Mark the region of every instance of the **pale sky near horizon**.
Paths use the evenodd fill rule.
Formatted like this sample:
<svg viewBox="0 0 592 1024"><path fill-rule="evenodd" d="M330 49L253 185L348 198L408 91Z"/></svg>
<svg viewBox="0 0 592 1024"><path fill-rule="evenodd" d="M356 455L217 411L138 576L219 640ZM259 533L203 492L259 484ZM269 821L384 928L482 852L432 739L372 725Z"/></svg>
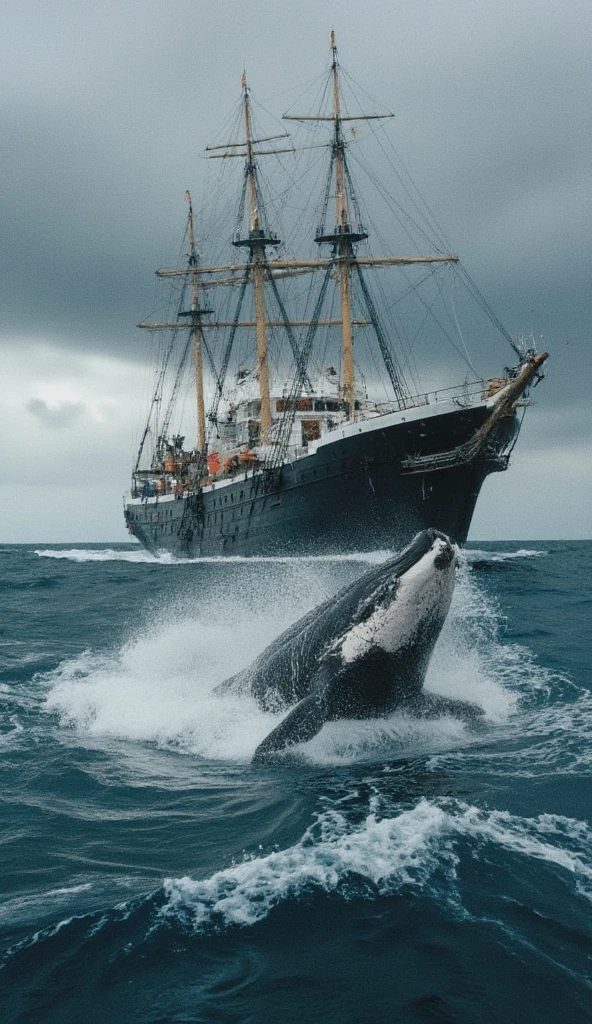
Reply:
<svg viewBox="0 0 592 1024"><path fill-rule="evenodd" d="M155 307L154 270L178 244L184 189L199 193L203 153L235 106L244 65L255 97L276 118L328 64L328 31L335 26L342 61L353 77L396 116L391 125L396 146L449 239L510 334L533 333L540 348L549 348L548 377L536 390L509 471L487 479L473 520L472 539L592 538L592 415L589 401L592 280L592 124L589 113L592 6L582 0L504 0L475 4L473 0L370 0L363 6L353 0L221 1L214 5L194 0L110 0L94 5L69 0L9 2L4 7L0 56L3 178L0 329L2 357L2 543L125 541L122 504L149 386L145 339L134 325ZM496 355L500 368L512 358L501 342Z"/></svg>

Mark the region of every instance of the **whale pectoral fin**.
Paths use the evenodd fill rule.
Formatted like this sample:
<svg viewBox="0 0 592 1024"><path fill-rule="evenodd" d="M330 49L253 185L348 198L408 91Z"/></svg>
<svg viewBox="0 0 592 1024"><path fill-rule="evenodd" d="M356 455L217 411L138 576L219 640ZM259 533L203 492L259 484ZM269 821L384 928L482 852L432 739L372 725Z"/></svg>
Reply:
<svg viewBox="0 0 592 1024"><path fill-rule="evenodd" d="M280 723L262 742L257 748L252 759L252 763L260 763L266 760L269 755L283 750L288 747L308 741L320 731L326 720L326 701L321 693L314 692L301 700L286 716Z"/></svg>
<svg viewBox="0 0 592 1024"><path fill-rule="evenodd" d="M419 717L430 718L437 718L443 716L451 716L467 722L476 722L484 713L483 709L477 704L447 697L432 693L423 691L409 701L404 708Z"/></svg>

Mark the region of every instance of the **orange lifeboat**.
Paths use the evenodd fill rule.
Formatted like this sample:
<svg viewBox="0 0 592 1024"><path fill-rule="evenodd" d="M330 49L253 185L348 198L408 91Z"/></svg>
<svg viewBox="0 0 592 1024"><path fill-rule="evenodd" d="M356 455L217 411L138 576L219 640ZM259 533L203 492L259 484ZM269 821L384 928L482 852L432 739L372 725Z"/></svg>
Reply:
<svg viewBox="0 0 592 1024"><path fill-rule="evenodd" d="M251 463L256 461L256 456L254 452L247 448L242 450L241 450L238 456L239 461L245 463Z"/></svg>
<svg viewBox="0 0 592 1024"><path fill-rule="evenodd" d="M219 453L214 451L209 454L207 460L209 473L213 475L217 473L220 469L220 462Z"/></svg>

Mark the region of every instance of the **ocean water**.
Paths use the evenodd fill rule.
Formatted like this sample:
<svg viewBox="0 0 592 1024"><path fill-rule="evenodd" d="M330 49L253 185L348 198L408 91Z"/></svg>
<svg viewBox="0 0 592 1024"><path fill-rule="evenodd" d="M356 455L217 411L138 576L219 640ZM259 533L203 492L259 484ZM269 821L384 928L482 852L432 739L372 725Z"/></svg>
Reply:
<svg viewBox="0 0 592 1024"><path fill-rule="evenodd" d="M213 685L247 664L279 631L386 554L348 558L161 561L132 546L10 546L0 549L0 753L0 1022L167 1022L365 1024L384 1022L570 1022L592 1021L592 703L590 657L592 542L474 544L464 555L450 617L434 653L425 685L438 692L477 701L486 713L478 729L447 718L426 723L397 714L384 721L332 723L295 754L270 767L251 767L249 756L278 719L245 699L215 697Z"/></svg>

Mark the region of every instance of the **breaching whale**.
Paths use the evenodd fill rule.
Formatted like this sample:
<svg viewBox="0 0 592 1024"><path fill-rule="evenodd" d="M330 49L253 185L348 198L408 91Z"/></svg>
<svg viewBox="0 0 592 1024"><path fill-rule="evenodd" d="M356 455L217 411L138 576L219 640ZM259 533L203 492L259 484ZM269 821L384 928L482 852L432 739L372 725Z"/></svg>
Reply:
<svg viewBox="0 0 592 1024"><path fill-rule="evenodd" d="M456 560L455 550L447 536L432 528L419 534L401 553L372 569L290 627L262 652L251 666L217 687L217 693L251 694L265 711L288 711L278 726L260 743L252 760L263 761L271 754L311 739L327 721L339 719L361 719L386 716L398 708L414 715L434 717L448 714L470 720L483 712L475 705L422 691L422 686L430 657L448 612L454 588Z"/></svg>

